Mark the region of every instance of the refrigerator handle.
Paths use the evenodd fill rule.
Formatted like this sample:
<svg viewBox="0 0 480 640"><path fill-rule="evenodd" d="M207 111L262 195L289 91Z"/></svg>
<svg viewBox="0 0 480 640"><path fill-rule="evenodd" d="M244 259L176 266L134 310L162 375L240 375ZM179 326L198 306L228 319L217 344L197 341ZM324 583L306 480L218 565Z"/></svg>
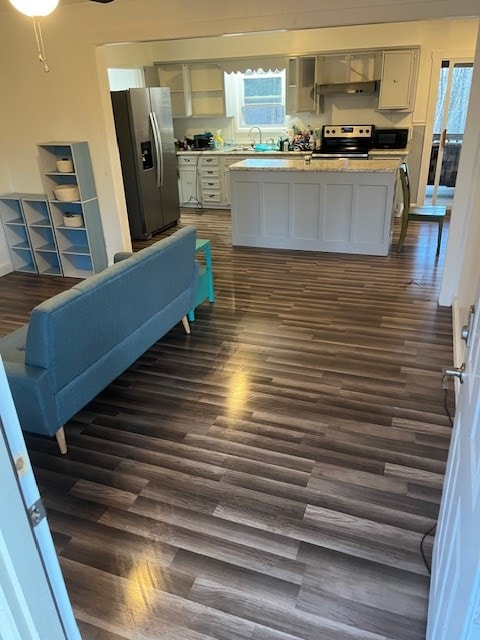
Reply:
<svg viewBox="0 0 480 640"><path fill-rule="evenodd" d="M156 115L153 111L149 115L153 133L156 151L157 161L157 187L159 188L163 186L164 165L163 152L163 148L161 136Z"/></svg>

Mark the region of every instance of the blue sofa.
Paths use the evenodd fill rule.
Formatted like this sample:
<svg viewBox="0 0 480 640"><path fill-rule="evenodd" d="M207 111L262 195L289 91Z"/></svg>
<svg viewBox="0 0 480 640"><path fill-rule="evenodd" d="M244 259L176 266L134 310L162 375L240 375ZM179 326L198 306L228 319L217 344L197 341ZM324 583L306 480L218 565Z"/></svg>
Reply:
<svg viewBox="0 0 480 640"><path fill-rule="evenodd" d="M62 453L67 452L63 425L181 320L189 334L187 315L194 305L198 266L195 260L196 229L187 226L171 236L127 257L122 253L122 260L35 307L27 325L0 340L0 349L21 426L24 431L56 437Z"/></svg>

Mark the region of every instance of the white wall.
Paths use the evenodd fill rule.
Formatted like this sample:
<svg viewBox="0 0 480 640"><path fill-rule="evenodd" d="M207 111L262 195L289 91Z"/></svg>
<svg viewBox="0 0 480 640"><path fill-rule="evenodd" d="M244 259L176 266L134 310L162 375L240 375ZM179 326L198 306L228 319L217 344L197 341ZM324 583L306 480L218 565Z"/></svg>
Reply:
<svg viewBox="0 0 480 640"><path fill-rule="evenodd" d="M90 146L109 258L117 251L130 245L119 161L110 109L104 50L95 48L106 43L166 40L240 32L276 29L298 29L345 24L404 20L406 15L412 20L451 16L478 15L478 0L377 0L374 6L369 0L327 0L320 4L309 0L285 0L281 5L275 0L226 3L218 0L144 0L119 0L110 4L89 2L59 7L53 14L43 20L45 42L51 73L45 74L36 58L31 20L13 10L2 13L0 25L0 59L2 66L2 97L0 101L0 163L8 166L8 190L34 192L43 190L37 163L36 143L52 140L87 140ZM395 28L389 28L391 44L398 41ZM412 40L417 41L416 26L412 22ZM303 35L296 35L298 43Z"/></svg>

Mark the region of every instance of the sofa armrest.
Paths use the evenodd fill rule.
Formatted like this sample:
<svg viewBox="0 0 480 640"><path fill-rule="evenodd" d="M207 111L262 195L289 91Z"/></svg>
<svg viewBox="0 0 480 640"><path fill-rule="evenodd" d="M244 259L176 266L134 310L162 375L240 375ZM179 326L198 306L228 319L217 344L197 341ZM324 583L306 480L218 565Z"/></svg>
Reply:
<svg viewBox="0 0 480 640"><path fill-rule="evenodd" d="M126 252L119 252L115 254L113 259L114 263L116 263L126 259L133 255L133 252L128 252L124 251Z"/></svg>
<svg viewBox="0 0 480 640"><path fill-rule="evenodd" d="M56 405L53 390L48 372L44 369L6 361L4 365L12 395L22 430L29 432L53 436L62 425L58 424Z"/></svg>

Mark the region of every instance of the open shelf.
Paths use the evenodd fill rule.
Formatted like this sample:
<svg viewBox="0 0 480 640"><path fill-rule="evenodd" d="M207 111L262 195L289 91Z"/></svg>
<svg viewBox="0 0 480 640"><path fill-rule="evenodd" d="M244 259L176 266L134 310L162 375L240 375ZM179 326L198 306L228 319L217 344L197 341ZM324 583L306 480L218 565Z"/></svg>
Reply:
<svg viewBox="0 0 480 640"><path fill-rule="evenodd" d="M0 217L2 221L13 267L17 271L84 278L107 268L107 257L88 146L86 142L49 142L38 145L40 164L46 194L16 193L0 195ZM81 199L71 202L55 200L53 189L61 185L78 185ZM69 227L64 224L64 215L70 213L83 215L84 227ZM57 164L58 160L67 160L72 162L74 170L68 172L58 171Z"/></svg>
<svg viewBox="0 0 480 640"><path fill-rule="evenodd" d="M60 265L64 275L79 278L87 277L106 268L107 258L94 179L87 142L53 142L39 144L40 164L49 204L56 245L58 249ZM57 200L52 189L61 185L74 185L78 187L80 196L78 200L68 202ZM64 218L66 214L82 215L84 223L83 227L71 227L64 224ZM74 172L62 172L57 170L57 161L63 159L72 160Z"/></svg>

